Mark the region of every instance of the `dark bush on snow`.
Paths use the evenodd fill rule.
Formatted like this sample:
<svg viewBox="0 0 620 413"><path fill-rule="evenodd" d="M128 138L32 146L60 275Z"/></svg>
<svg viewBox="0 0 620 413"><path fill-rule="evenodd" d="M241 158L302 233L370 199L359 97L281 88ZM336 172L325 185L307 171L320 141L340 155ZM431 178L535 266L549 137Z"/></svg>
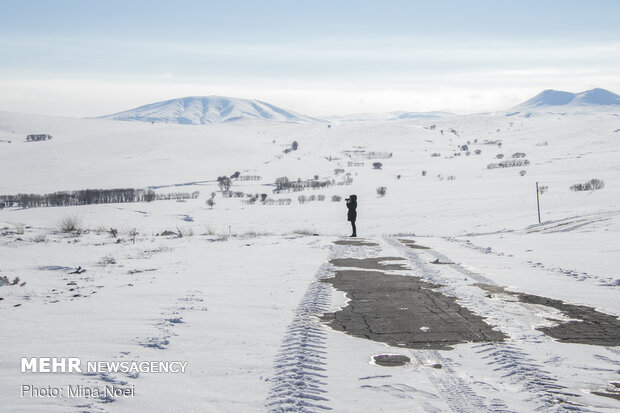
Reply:
<svg viewBox="0 0 620 413"><path fill-rule="evenodd" d="M591 179L591 180L585 183L579 183L571 186L569 190L576 191L591 191L600 189L604 188L605 185L603 180L595 179Z"/></svg>

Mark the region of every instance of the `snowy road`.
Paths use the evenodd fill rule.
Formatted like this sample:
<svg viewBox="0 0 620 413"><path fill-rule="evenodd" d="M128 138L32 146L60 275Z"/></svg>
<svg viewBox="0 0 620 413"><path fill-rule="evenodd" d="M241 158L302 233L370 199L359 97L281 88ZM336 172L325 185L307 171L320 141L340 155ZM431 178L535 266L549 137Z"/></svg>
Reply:
<svg viewBox="0 0 620 413"><path fill-rule="evenodd" d="M377 412L386 407L394 411L516 412L540 410L547 411L615 411L618 394L614 381L619 363L620 324L615 316L609 324L579 320L571 323L586 329L570 331L575 335L568 341L592 343L592 337L606 336L607 341L595 342L601 346L559 343L551 337L547 325L571 325L570 317L547 303L532 304L514 299L514 295L497 288L490 295L489 290L495 283L483 275L465 269L462 265L451 262L444 254L416 243L411 239L385 237L384 239L342 240L331 246L330 264L322 266L299 306L276 362L276 373L267 405L270 411L356 411L360 409ZM332 284L348 294L347 304L333 313L323 314L330 294L324 284ZM408 357L410 362L401 367L385 367L369 361L378 354L398 354ZM437 284L422 283L409 291L400 281L408 276L410 280L424 279ZM480 316L507 335L489 329L485 335L479 328L484 324ZM465 344L456 345L454 350L445 350L459 335ZM324 329L320 319L348 335ZM408 297L414 311L399 306L407 302ZM364 284L375 294L367 295ZM390 301L382 306L381 300ZM473 321L477 329L468 324ZM604 319L604 314L594 312Z"/></svg>

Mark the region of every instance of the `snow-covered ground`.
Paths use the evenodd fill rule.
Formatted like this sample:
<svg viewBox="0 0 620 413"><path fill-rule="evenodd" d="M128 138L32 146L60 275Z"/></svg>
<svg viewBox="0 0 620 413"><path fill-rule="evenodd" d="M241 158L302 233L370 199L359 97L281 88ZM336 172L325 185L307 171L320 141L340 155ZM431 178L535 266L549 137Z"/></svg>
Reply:
<svg viewBox="0 0 620 413"><path fill-rule="evenodd" d="M95 188L153 188L158 193L201 191L197 199L21 209L7 206L0 213L0 275L20 283L0 287L2 326L0 337L0 410L5 411L334 411L617 411L620 405L612 390L619 381L620 347L559 342L536 328L555 325L567 317L552 307L520 302L511 294L491 293L475 284L484 284L594 308L607 315L620 316L620 169L619 164L620 110L582 106L561 112L543 109L386 122L286 123L247 121L209 125L188 125L59 118L0 112L0 195ZM385 272L416 276L442 286L440 290L508 336L503 343L461 343L452 350L419 350L395 347L333 331L318 318L347 304L344 293L321 281L336 270L329 258L399 256L409 269ZM186 372L129 374L21 373L20 357L79 357L83 360L187 361ZM350 233L343 198L358 194L358 235L376 245L359 247L333 244ZM110 383L136 390L130 397L67 397L67 386L103 387ZM287 176L291 180L333 181L328 187L274 193L276 178ZM261 180L232 180L231 189L245 196L223 198L215 178L237 172ZM402 367L385 367L369 362L374 354L406 354L412 361ZM22 385L63 388L64 397L22 397ZM603 190L574 192L568 188L595 178L605 182ZM81 226L81 232L60 233L59 221L73 216ZM29 133L51 133L50 141L24 142ZM431 249L417 251L398 241L404 236ZM540 197L541 225L537 218L536 182L548 188ZM267 194L267 202L248 203L247 194ZM492 163L526 161L528 165L488 168ZM376 194L379 186L387 187L385 197ZM215 191L213 208L204 203ZM87 272L69 274L79 266ZM436 259L450 265L429 264Z"/></svg>

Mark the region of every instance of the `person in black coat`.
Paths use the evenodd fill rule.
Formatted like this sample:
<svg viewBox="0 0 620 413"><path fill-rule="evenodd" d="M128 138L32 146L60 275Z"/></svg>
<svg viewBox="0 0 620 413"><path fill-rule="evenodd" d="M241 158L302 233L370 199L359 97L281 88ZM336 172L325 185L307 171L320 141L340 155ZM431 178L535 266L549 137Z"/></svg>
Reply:
<svg viewBox="0 0 620 413"><path fill-rule="evenodd" d="M351 237L357 237L356 230L356 225L355 223L357 215L356 209L357 207L357 195L351 195L350 197L345 199L348 210L347 218L351 223L352 229L352 233Z"/></svg>

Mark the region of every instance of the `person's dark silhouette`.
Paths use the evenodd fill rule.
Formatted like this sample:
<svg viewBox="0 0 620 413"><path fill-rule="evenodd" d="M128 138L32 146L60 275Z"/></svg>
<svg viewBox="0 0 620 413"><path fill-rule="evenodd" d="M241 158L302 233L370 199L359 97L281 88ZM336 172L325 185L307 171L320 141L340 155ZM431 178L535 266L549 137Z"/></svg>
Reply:
<svg viewBox="0 0 620 413"><path fill-rule="evenodd" d="M347 219L351 222L352 229L352 233L351 237L357 237L356 230L356 223L355 225L357 214L356 210L357 206L357 195L352 195L346 199L346 205L348 209Z"/></svg>

